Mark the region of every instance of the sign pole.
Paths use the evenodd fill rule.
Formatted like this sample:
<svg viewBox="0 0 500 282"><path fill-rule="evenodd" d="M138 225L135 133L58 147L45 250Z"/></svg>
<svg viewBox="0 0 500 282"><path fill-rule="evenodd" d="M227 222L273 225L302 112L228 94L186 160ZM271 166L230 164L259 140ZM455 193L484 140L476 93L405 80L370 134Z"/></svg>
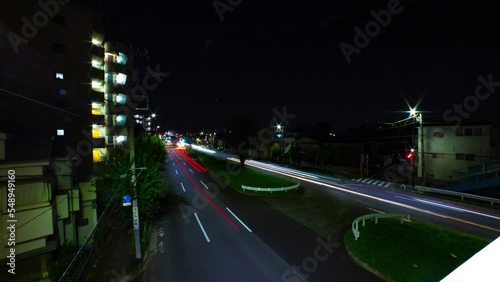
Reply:
<svg viewBox="0 0 500 282"><path fill-rule="evenodd" d="M133 223L135 239L135 242L136 258L141 260L142 256L141 244L140 235L139 212L138 207L137 196L132 201L133 219Z"/></svg>

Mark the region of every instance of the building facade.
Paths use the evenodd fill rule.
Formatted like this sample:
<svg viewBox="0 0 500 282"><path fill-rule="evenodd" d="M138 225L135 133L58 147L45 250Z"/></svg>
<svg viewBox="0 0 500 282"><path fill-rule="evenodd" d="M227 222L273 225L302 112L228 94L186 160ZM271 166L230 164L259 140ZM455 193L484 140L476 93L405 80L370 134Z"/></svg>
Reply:
<svg viewBox="0 0 500 282"><path fill-rule="evenodd" d="M105 44L102 16L98 12L82 7L75 3L60 4L64 1L41 1L21 2L11 1L4 4L0 23L0 60L0 89L2 96L0 103L0 170L2 177L9 171L15 171L19 181L19 187L16 191L18 228L16 253L19 265L25 260L36 260L35 266L30 269L37 274L29 278L40 278L47 268L53 250L68 240L76 247L84 242L97 223L94 165L101 160L107 148L115 146L126 139L127 133L125 124L128 119L120 117L127 114L126 109L115 109L126 103L127 61L129 54L116 44ZM2 180L0 187L0 207L2 222L6 222L7 190L6 182ZM0 261L4 261L7 255L6 241L0 237ZM97 84L95 78L101 79Z"/></svg>
<svg viewBox="0 0 500 282"><path fill-rule="evenodd" d="M445 180L460 176L467 172L468 168L475 167L484 164L500 160L500 138L499 136L500 128L489 124L472 124L459 126L459 127L447 124L437 124L433 125L425 125L423 131L419 127L418 136L418 150L417 154L418 170L418 177L425 177L428 184L435 180Z"/></svg>

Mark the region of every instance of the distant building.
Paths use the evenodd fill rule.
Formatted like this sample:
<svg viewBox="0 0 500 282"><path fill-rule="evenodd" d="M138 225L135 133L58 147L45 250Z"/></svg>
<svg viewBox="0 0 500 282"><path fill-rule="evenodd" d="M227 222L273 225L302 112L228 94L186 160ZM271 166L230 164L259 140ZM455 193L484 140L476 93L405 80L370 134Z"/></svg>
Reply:
<svg viewBox="0 0 500 282"><path fill-rule="evenodd" d="M468 172L468 168L500 160L500 127L484 123L479 123L475 124L465 124L458 127L448 124L436 124L424 125L424 132L419 127L418 136L418 149L417 153L418 171L418 176L421 177L425 176L431 183L434 180L445 180L463 175ZM421 158L422 151L426 159Z"/></svg>

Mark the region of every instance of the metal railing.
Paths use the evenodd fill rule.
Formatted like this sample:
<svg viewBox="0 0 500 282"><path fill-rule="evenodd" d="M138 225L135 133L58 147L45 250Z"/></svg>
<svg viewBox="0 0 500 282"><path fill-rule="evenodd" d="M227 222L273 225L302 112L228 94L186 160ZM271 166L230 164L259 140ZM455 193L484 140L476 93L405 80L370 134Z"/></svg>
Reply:
<svg viewBox="0 0 500 282"><path fill-rule="evenodd" d="M352 230L356 240L360 237L359 227L359 223L361 220L363 228L365 226L365 222L370 219L374 219L376 225L378 223L378 219L384 219L389 218L400 219L401 224L405 221L410 221L410 215L397 214L377 213L375 214L370 214L358 217L352 223Z"/></svg>
<svg viewBox="0 0 500 282"><path fill-rule="evenodd" d="M478 200L489 202L492 207L494 203L500 203L500 199L482 196L471 194L458 192L447 190L432 188L420 186L416 186L417 191L420 192L428 192L442 194L456 196L460 197L462 201L465 198L473 199Z"/></svg>
<svg viewBox="0 0 500 282"><path fill-rule="evenodd" d="M493 169L495 170L490 170L466 175L450 179L449 180L439 181L434 184L435 187L443 187L445 188L451 186L460 185L468 183L480 181L490 179L500 178L500 169Z"/></svg>
<svg viewBox="0 0 500 282"><path fill-rule="evenodd" d="M258 187L254 187L242 185L241 187L244 191L247 190L255 191L260 192L269 192L286 191L296 189L300 186L300 182L297 182L299 183L290 186L282 187L268 188Z"/></svg>

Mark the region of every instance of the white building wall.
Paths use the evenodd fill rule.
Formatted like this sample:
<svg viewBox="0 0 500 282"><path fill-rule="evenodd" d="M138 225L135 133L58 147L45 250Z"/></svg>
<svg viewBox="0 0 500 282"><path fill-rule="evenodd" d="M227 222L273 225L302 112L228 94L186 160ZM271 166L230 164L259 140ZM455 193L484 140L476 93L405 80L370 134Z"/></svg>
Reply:
<svg viewBox="0 0 500 282"><path fill-rule="evenodd" d="M424 169L425 175L429 178L433 178L436 180L445 180L459 175L453 173L461 170L465 172L468 167L485 163L492 160L493 151L490 142L490 126L483 125L477 126L463 126L456 128L453 126L425 126L423 140L421 129L419 127L419 148L423 149L425 157L424 164ZM421 151L417 153L419 170L417 175L422 178L422 160ZM462 135L465 131L470 132L472 130L472 136ZM460 132L457 136L457 130ZM424 145L422 148L422 140Z"/></svg>

